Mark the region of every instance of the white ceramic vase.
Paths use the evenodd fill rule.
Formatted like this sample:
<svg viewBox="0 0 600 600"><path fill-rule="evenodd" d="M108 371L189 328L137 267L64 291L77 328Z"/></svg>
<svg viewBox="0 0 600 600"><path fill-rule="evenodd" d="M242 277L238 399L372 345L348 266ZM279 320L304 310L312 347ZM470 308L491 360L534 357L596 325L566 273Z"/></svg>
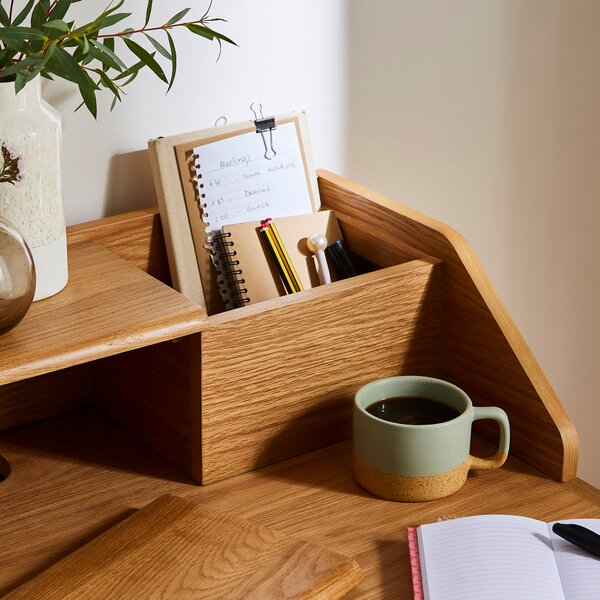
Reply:
<svg viewBox="0 0 600 600"><path fill-rule="evenodd" d="M12 223L25 239L32 253L36 272L36 287L34 301L54 295L65 287L68 277L66 234L62 189L61 154L62 150L61 121L59 114L41 98L40 77L36 77L16 95L13 82L0 83L0 215Z"/></svg>

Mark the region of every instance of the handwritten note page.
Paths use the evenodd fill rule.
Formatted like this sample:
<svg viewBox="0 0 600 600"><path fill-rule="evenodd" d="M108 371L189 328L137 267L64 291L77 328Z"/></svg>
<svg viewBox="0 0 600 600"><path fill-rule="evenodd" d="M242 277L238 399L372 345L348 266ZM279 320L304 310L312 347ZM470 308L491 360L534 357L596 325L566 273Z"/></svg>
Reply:
<svg viewBox="0 0 600 600"><path fill-rule="evenodd" d="M526 517L489 515L469 517L418 527L420 557L425 600L564 600L561 583L546 524Z"/></svg>
<svg viewBox="0 0 600 600"><path fill-rule="evenodd" d="M565 593L565 597L569 600L589 600L600 597L600 558L594 556L561 538L552 532L552 523L549 523L548 528ZM586 519L572 520L568 519L559 522L568 523L575 523L588 528L600 535L600 520L594 519Z"/></svg>
<svg viewBox="0 0 600 600"><path fill-rule="evenodd" d="M195 147L198 192L205 204L207 231L215 231L226 225L260 220L269 217L276 218L313 212L300 144L295 123L289 122L277 126L273 133L273 146L277 154L270 160L264 157L265 151L261 134L253 131ZM270 149L270 139L268 130L264 135Z"/></svg>

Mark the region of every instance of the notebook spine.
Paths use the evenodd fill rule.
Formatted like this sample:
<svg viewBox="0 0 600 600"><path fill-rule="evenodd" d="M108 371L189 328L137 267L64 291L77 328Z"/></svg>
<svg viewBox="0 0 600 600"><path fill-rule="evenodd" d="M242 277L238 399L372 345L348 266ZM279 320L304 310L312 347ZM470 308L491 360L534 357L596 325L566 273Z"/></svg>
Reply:
<svg viewBox="0 0 600 600"><path fill-rule="evenodd" d="M214 253L213 261L217 271L217 282L226 310L242 307L251 301L248 295L248 290L245 286L245 280L243 276L243 272L240 266L240 261L236 258L237 253L234 247L235 245L231 237L231 233L220 231L212 235L212 245Z"/></svg>

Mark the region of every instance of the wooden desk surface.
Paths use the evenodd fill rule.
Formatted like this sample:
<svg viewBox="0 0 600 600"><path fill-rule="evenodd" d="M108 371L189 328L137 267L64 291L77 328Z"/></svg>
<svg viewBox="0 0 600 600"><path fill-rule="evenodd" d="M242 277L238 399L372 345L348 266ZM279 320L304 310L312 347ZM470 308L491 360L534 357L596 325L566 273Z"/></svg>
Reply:
<svg viewBox="0 0 600 600"><path fill-rule="evenodd" d="M600 493L580 481L561 484L548 479L513 458L500 470L471 476L462 490L448 498L428 503L407 504L382 501L364 492L352 479L350 443L344 443L201 488L104 417L94 413L75 413L0 433L0 452L11 465L12 473L0 486L0 595L6 593L160 495L172 493L225 510L355 558L365 571L365 579L346 597L351 598L411 598L405 528L447 514L459 516L488 513L512 513L547 520L571 517L600 517Z"/></svg>

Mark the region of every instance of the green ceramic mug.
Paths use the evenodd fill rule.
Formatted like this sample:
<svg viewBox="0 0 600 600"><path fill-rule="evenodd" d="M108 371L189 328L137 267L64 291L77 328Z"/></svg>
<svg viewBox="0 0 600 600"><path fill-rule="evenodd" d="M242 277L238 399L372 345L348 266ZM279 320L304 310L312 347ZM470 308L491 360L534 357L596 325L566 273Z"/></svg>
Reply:
<svg viewBox="0 0 600 600"><path fill-rule="evenodd" d="M474 407L466 393L456 386L443 380L419 376L399 376L374 381L360 388L355 396L353 419L353 457L355 478L363 488L383 498L401 501L421 501L437 499L452 494L462 487L470 469L489 470L499 468L508 457L510 434L508 417L502 409L494 407ZM385 420L389 416L372 414L366 409L381 401L399 397L413 399L414 406L424 403L441 403L452 412L450 420L431 424L410 424ZM472 422L480 419L494 419L500 424L500 442L496 454L490 458L480 458L470 455L470 447Z"/></svg>

